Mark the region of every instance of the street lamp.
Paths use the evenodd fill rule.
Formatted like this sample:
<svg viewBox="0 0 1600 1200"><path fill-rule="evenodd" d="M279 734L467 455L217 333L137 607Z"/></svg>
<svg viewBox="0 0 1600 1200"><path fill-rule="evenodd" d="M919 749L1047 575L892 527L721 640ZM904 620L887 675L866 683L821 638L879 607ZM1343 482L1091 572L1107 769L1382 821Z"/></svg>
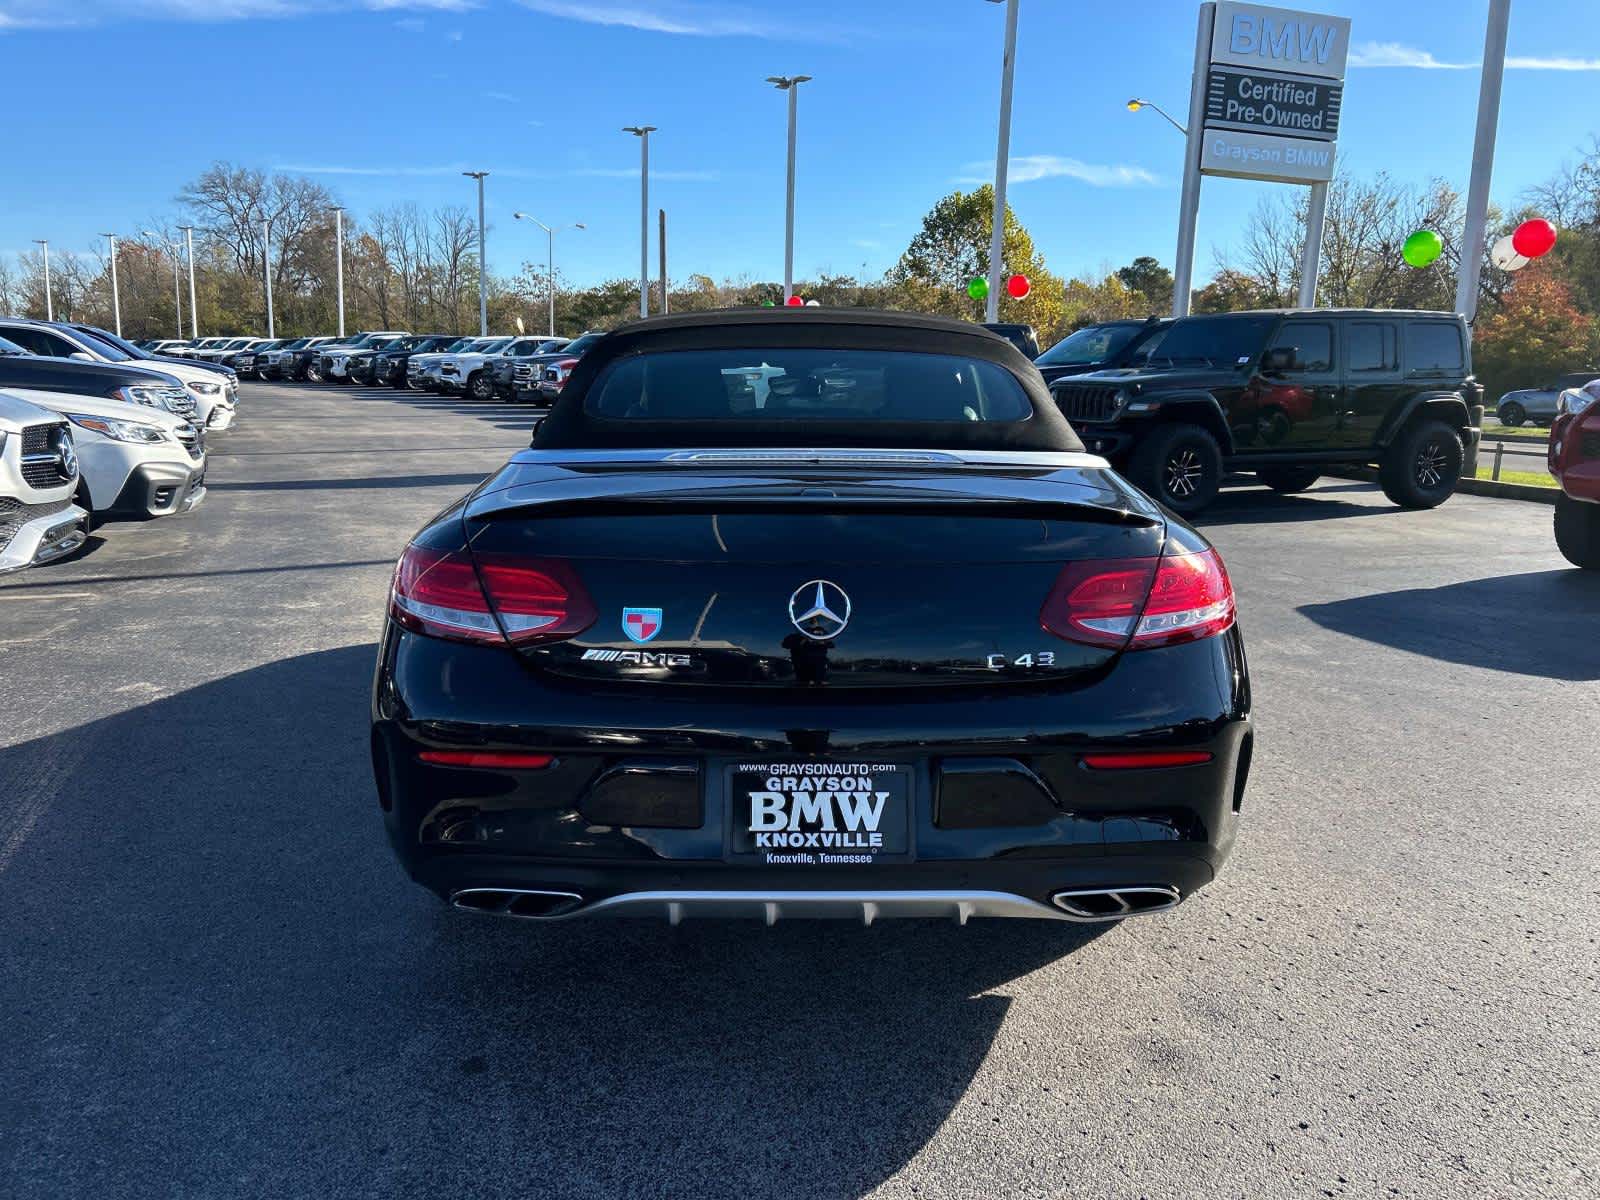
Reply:
<svg viewBox="0 0 1600 1200"><path fill-rule="evenodd" d="M1003 243L1015 55L1019 0L990 0L991 4L1005 2L1007 6L994 191L995 195L986 305L986 320L991 323L998 321L1000 288L1003 269Z"/></svg>
<svg viewBox="0 0 1600 1200"><path fill-rule="evenodd" d="M43 268L46 297L47 320L53 321L53 303L49 262L49 245L47 239L34 239L35 243L41 245L43 254Z"/></svg>
<svg viewBox="0 0 1600 1200"><path fill-rule="evenodd" d="M656 131L657 127L643 125L626 127L621 130L640 138L641 148L641 259L640 282L640 318L649 317L648 243L648 171L649 167L648 138L650 133Z"/></svg>
<svg viewBox="0 0 1600 1200"><path fill-rule="evenodd" d="M191 335L194 340L199 340L195 277L195 265L192 234L195 226L179 226L178 228L185 233L185 240L187 256L191 310Z"/></svg>
<svg viewBox="0 0 1600 1200"><path fill-rule="evenodd" d="M1164 109L1154 102L1140 98L1133 98L1128 101L1126 106L1129 112L1136 113L1147 107L1153 109L1178 131L1182 135L1187 137L1187 129L1177 121Z"/></svg>
<svg viewBox="0 0 1600 1200"><path fill-rule="evenodd" d="M766 81L788 94L787 186L784 281L784 297L786 301L793 295L793 246L796 182L796 142L798 85L813 78L807 75L767 77Z"/></svg>
<svg viewBox="0 0 1600 1200"><path fill-rule="evenodd" d="M177 243L165 240L162 235L150 230L142 230L140 236L163 240L173 258L176 325L177 329L176 336L181 339L182 333L181 292L179 259Z"/></svg>
<svg viewBox="0 0 1600 1200"><path fill-rule="evenodd" d="M264 237L264 258L263 263L267 325L267 338L275 337L271 271L271 239L270 226L271 222L270 218L263 221Z"/></svg>
<svg viewBox="0 0 1600 1200"><path fill-rule="evenodd" d="M115 331L118 337L122 337L122 330L120 316L120 300L117 269L117 240L114 233L103 233L99 235L108 239L110 256L110 267L113 298Z"/></svg>
<svg viewBox="0 0 1600 1200"><path fill-rule="evenodd" d="M548 304L549 318L549 335L555 337L555 312L554 308L555 280L553 260L553 237L555 232L571 229L580 230L586 229L585 223L577 222L570 226L551 227L538 220L530 214L518 211L513 213L513 218L519 220L531 220L547 233Z"/></svg>
<svg viewBox="0 0 1600 1200"><path fill-rule="evenodd" d="M333 210L336 220L336 270L337 288L338 334L341 342L345 334L345 315L342 246L343 242L342 225L343 208L336 206Z"/></svg>
<svg viewBox="0 0 1600 1200"><path fill-rule="evenodd" d="M462 175L476 179L478 187L478 234L479 268L480 330L480 336L486 337L488 333L487 312L484 187L484 180L489 173L482 171L477 172L467 171Z"/></svg>

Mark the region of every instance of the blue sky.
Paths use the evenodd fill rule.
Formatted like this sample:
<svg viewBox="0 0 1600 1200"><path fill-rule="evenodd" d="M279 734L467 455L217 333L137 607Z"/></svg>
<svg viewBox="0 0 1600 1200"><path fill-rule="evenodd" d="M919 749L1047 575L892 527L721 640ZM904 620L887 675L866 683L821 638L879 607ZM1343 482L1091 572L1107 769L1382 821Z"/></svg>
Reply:
<svg viewBox="0 0 1600 1200"><path fill-rule="evenodd" d="M501 270L544 254L543 233L509 214L525 209L550 224L586 221L590 230L558 239L562 272L580 284L637 272L637 142L619 127L652 123L652 202L669 210L673 275L781 277L785 114L783 96L762 81L770 74L811 73L801 92L796 272L882 270L893 263L934 201L957 185L992 175L1003 7L972 0L183 0L0 0L0 47L13 119L12 153L0 187L0 252L13 253L46 236L55 248L89 250L102 229L131 234L173 211L177 188L216 159L314 174L356 212L398 202L475 204L468 168L489 169L490 261ZM1197 6L1190 0L1021 0L1011 202L1056 272L1093 272L1147 253L1172 262L1181 139L1154 112L1127 113L1127 97L1138 92L1184 116ZM1307 6L1352 17L1353 65L1348 76L1340 144L1342 169L1418 181L1439 174L1466 188L1487 0L1327 0ZM1494 197L1509 202L1600 132L1600 31L1592 0L1526 0L1514 7ZM1236 240L1246 214L1274 185L1208 179L1200 213L1201 270Z"/></svg>

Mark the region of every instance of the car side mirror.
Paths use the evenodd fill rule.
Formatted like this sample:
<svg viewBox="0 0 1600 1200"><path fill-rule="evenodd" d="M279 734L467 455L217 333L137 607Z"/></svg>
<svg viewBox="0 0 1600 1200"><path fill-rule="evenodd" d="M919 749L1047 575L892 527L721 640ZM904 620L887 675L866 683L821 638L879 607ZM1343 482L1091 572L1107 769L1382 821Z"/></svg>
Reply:
<svg viewBox="0 0 1600 1200"><path fill-rule="evenodd" d="M1261 370L1263 374L1281 374L1290 371L1295 367L1297 358L1297 349L1292 347L1275 347L1267 351L1263 357Z"/></svg>

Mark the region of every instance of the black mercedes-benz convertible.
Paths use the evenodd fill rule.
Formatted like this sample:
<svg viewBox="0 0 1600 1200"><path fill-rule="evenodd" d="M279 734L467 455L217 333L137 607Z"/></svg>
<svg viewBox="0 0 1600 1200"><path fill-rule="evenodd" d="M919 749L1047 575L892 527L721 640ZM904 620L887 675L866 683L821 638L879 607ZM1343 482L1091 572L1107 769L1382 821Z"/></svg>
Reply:
<svg viewBox="0 0 1600 1200"><path fill-rule="evenodd" d="M1215 549L1083 448L1030 362L1007 342L971 324L895 313L775 308L638 321L608 336L584 357L530 447L416 534L398 562L373 690L372 755L392 847L414 879L458 907L544 921L605 914L689 916L1030 917L1096 922L1167 910L1212 879L1232 844L1251 757L1250 689L1231 582Z"/></svg>

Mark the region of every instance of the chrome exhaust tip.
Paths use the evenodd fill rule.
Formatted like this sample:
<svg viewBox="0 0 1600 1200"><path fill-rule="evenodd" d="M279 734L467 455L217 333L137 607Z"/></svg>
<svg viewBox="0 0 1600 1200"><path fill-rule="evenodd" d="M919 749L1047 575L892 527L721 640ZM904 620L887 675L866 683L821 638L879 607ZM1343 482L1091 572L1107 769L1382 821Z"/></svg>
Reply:
<svg viewBox="0 0 1600 1200"><path fill-rule="evenodd" d="M1052 896L1052 903L1076 920L1090 922L1116 921L1131 916L1146 915L1170 910L1178 905L1182 897L1176 888L1165 886L1137 886L1132 887L1089 889L1058 892Z"/></svg>
<svg viewBox="0 0 1600 1200"><path fill-rule="evenodd" d="M449 899L452 906L468 911L530 919L558 917L571 912L582 904L583 898L579 894L565 891L491 888L471 888L454 892Z"/></svg>

